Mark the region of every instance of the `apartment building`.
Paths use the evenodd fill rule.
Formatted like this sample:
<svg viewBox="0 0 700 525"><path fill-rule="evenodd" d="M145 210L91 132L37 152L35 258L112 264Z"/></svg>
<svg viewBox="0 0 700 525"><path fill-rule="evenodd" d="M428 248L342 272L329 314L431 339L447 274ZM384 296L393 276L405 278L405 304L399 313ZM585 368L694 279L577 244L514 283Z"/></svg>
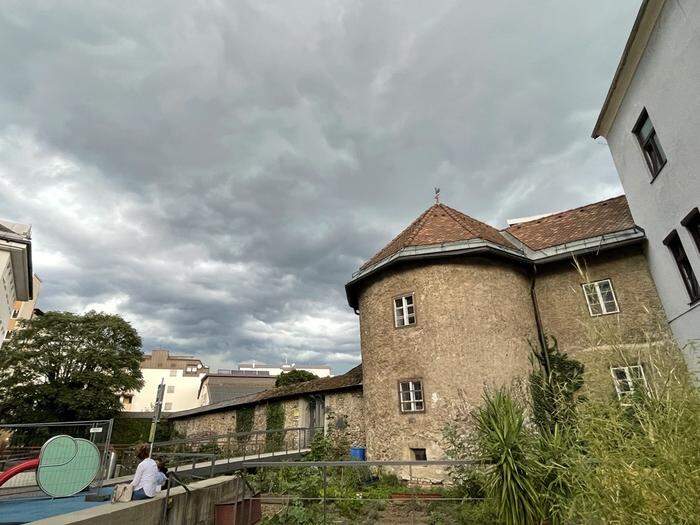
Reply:
<svg viewBox="0 0 700 525"><path fill-rule="evenodd" d="M209 371L208 367L199 359L193 356L187 356L171 355L168 349L156 348L150 354L145 355L140 366L144 381L144 385L139 391L124 393L121 397L124 412L149 412L153 410L156 398L158 385L163 381L166 386L162 410L166 412L185 410L199 406L198 395L202 379Z"/></svg>
<svg viewBox="0 0 700 525"><path fill-rule="evenodd" d="M626 194L635 223L645 230L648 241L646 252L650 269L672 332L683 349L688 366L700 378L700 190L698 134L700 130L700 98L697 93L700 82L700 3L692 0L645 0L642 4L592 134L593 138L603 137L607 142Z"/></svg>
<svg viewBox="0 0 700 525"><path fill-rule="evenodd" d="M257 363L253 361L251 362L239 364L238 369L240 371L258 371L267 372L272 376L279 376L282 372L286 373L295 370L302 370L310 372L316 375L320 378L332 376L332 371L330 366L326 365L305 365L293 363L286 363L278 365L270 365L262 363Z"/></svg>
<svg viewBox="0 0 700 525"><path fill-rule="evenodd" d="M29 302L34 299L34 282L32 270L31 231L31 226L8 221L0 220L0 346L2 345L12 324L13 312L18 301Z"/></svg>

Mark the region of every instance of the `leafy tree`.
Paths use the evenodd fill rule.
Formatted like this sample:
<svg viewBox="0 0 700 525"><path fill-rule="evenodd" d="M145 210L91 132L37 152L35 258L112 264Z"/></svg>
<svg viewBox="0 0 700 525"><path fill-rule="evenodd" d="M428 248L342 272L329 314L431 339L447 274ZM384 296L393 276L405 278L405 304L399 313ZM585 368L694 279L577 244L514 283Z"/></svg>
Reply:
<svg viewBox="0 0 700 525"><path fill-rule="evenodd" d="M318 379L318 376L310 372L303 370L295 369L288 372L284 372L279 375L276 380L275 385L276 387L280 387L308 381L315 379Z"/></svg>
<svg viewBox="0 0 700 525"><path fill-rule="evenodd" d="M144 384L139 366L142 358L141 339L134 328L120 316L91 311L83 315L66 312L48 312L22 324L22 329L16 331L14 337L0 347L0 420L7 422L29 422L78 420L111 418L121 410L119 395L124 392L141 388Z"/></svg>

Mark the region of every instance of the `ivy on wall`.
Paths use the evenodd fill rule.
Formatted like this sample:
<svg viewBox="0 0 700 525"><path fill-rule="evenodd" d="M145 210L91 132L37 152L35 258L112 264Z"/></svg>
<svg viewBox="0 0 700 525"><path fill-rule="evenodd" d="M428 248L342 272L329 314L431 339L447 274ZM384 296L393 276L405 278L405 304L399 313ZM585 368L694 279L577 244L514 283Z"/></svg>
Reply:
<svg viewBox="0 0 700 525"><path fill-rule="evenodd" d="M266 406L266 428L268 431L273 430L279 430L284 428L284 422L285 416L284 407L280 401L276 403L268 403ZM275 432L266 434L266 452L279 451L282 447L284 443L284 432Z"/></svg>
<svg viewBox="0 0 700 525"><path fill-rule="evenodd" d="M236 433L245 433L253 431L254 419L254 406L248 406L238 409L236 412L236 425L235 429ZM237 436L236 438L239 444L246 444L250 439L250 434L242 436Z"/></svg>

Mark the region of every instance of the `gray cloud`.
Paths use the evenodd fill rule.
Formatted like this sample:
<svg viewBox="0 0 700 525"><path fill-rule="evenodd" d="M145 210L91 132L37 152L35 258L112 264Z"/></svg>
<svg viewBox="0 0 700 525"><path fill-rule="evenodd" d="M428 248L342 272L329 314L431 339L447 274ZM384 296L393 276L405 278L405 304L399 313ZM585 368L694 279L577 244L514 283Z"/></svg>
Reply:
<svg viewBox="0 0 700 525"><path fill-rule="evenodd" d="M167 2L5 3L0 16L0 197L3 217L34 224L35 268L45 282L39 305L46 309L104 309L121 313L136 325L149 348L157 344L199 355L217 367L248 359L329 362L342 372L360 357L357 319L345 304L343 286L354 269L429 205L433 185L441 186L446 203L498 226L511 217L571 207L621 192L607 149L588 138L638 5L638 1L566 3L340 1L330 2Z"/></svg>

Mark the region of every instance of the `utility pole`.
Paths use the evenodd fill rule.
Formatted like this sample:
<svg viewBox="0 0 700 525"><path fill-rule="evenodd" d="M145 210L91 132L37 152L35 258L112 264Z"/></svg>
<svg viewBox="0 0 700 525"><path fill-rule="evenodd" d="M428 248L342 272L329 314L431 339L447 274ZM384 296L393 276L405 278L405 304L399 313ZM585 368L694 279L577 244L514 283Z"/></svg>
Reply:
<svg viewBox="0 0 700 525"><path fill-rule="evenodd" d="M158 386L156 400L154 408L154 413L149 436L150 449L149 452L149 457L152 455L155 438L156 428L160 418L162 406L165 390L164 378L162 378L161 382Z"/></svg>

